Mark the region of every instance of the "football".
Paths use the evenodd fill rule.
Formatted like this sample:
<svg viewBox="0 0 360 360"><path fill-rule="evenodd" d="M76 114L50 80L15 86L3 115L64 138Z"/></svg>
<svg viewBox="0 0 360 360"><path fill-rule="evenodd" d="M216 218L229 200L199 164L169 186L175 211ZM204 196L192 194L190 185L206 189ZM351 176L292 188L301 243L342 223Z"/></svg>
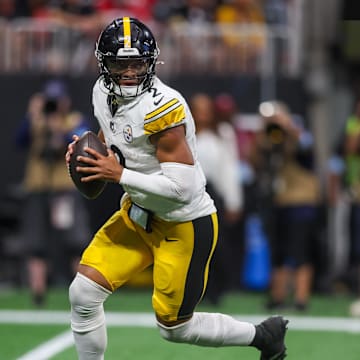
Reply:
<svg viewBox="0 0 360 360"><path fill-rule="evenodd" d="M79 139L75 144L73 153L70 158L69 167L69 173L71 178L75 185L82 195L88 199L94 199L98 197L102 192L106 186L106 182L98 180L84 183L80 179L86 175L76 171L76 166L90 166L86 164L78 161L77 162L77 157L80 156L93 158L93 156L86 152L84 149L86 147L92 148L103 155L107 156L107 150L105 144L101 142L97 135L91 131L86 131Z"/></svg>

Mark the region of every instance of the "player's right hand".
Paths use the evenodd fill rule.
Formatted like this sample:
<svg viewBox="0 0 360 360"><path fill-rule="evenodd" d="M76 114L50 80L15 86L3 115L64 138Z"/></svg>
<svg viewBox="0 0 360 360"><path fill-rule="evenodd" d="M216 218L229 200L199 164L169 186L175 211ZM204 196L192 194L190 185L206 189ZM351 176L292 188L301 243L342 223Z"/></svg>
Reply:
<svg viewBox="0 0 360 360"><path fill-rule="evenodd" d="M68 144L67 151L65 155L65 160L67 165L69 166L70 159L71 155L73 152L73 148L75 144L79 139L79 136L75 135L72 136L73 141L72 142Z"/></svg>

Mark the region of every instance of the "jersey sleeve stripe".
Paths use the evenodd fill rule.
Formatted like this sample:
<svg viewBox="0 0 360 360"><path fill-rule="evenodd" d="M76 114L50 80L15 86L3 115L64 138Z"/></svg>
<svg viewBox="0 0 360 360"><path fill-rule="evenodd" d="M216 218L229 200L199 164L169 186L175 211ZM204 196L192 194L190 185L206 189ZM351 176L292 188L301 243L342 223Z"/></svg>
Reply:
<svg viewBox="0 0 360 360"><path fill-rule="evenodd" d="M170 107L158 114L149 119L144 121L145 125L146 124L150 123L162 117L171 112L177 108L184 105L179 103L175 103Z"/></svg>
<svg viewBox="0 0 360 360"><path fill-rule="evenodd" d="M165 114L163 114L155 119L151 121L147 121L144 125L144 130L147 135L153 134L166 129L179 125L185 118L185 110L183 105L181 103L170 111Z"/></svg>
<svg viewBox="0 0 360 360"><path fill-rule="evenodd" d="M175 104L179 103L179 100L175 99L172 99L160 107L153 111L149 113L145 116L145 121L151 121L153 117L155 117L161 113L165 111L171 107Z"/></svg>

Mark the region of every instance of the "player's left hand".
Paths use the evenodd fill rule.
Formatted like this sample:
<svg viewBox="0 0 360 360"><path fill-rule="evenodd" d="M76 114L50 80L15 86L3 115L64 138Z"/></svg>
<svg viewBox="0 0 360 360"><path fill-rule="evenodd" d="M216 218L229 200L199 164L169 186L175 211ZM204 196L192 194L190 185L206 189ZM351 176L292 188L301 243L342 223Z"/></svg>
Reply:
<svg viewBox="0 0 360 360"><path fill-rule="evenodd" d="M107 149L109 155L105 156L93 149L85 146L84 150L95 158L86 157L82 156L78 156L77 160L89 166L78 166L76 169L77 171L83 173L85 176L81 178L83 182L87 182L95 180L101 180L110 182L119 183L123 170L123 166L119 163L115 154L111 149Z"/></svg>

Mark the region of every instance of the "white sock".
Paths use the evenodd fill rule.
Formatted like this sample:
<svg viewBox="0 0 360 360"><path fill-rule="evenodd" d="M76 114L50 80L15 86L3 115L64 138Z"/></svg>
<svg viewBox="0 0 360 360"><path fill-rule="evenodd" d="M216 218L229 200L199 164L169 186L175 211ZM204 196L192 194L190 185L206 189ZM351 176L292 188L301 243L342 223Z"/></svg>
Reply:
<svg viewBox="0 0 360 360"><path fill-rule="evenodd" d="M107 338L105 324L87 333L83 333L73 332L75 342L79 360L104 360L104 353L106 346L107 342Z"/></svg>
<svg viewBox="0 0 360 360"><path fill-rule="evenodd" d="M203 346L215 347L226 346L245 346L250 344L254 338L255 334L255 326L251 323L239 321L228 315L217 313L202 313L196 312L189 321L173 327L167 327L160 323L158 323L161 335L167 340L182 343L188 343Z"/></svg>

